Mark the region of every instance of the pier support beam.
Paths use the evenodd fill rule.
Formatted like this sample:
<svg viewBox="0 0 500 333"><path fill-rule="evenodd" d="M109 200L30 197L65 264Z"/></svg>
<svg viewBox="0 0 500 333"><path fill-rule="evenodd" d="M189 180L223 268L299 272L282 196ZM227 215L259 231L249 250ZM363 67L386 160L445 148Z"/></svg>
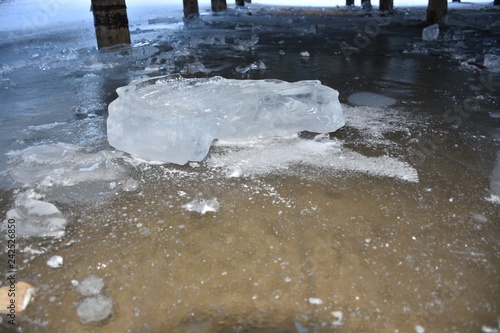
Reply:
<svg viewBox="0 0 500 333"><path fill-rule="evenodd" d="M199 11L198 2L197 0L183 0L184 16L185 19L189 18L194 17L199 15Z"/></svg>
<svg viewBox="0 0 500 333"><path fill-rule="evenodd" d="M211 0L211 10L214 12L219 12L227 10L227 4L226 0Z"/></svg>
<svg viewBox="0 0 500 333"><path fill-rule="evenodd" d="M382 11L392 11L393 9L393 0L380 0L379 5L379 10Z"/></svg>
<svg viewBox="0 0 500 333"><path fill-rule="evenodd" d="M94 23L98 47L99 49L104 47L121 44L130 44L131 42L126 9L125 0L91 0L92 10L94 18Z"/></svg>
<svg viewBox="0 0 500 333"><path fill-rule="evenodd" d="M494 0L494 1L493 5L498 6L500 6L500 0Z"/></svg>
<svg viewBox="0 0 500 333"><path fill-rule="evenodd" d="M429 0L429 1L427 9L427 22L430 23L436 23L440 21L446 14L448 9L447 0Z"/></svg>
<svg viewBox="0 0 500 333"><path fill-rule="evenodd" d="M346 0L346 6L353 6L354 4L354 0Z"/></svg>
<svg viewBox="0 0 500 333"><path fill-rule="evenodd" d="M236 0L236 5L239 6L245 6L245 1L243 0Z"/></svg>

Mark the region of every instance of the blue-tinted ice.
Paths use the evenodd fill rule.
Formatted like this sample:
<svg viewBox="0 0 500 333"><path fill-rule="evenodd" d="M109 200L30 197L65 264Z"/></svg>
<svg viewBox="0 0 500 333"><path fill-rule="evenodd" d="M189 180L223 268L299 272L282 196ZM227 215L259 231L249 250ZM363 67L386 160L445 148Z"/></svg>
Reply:
<svg viewBox="0 0 500 333"><path fill-rule="evenodd" d="M119 97L109 105L108 132L108 139L111 145L136 157L150 161L170 162L183 165L189 161L202 161L207 154L214 139L234 141L244 141L273 136L288 136L304 130L321 133L332 132L344 126L344 119L337 91L322 84L318 81L301 81L293 83L277 80L238 80L216 77L205 79L193 79L161 77L152 79L138 80L117 90Z"/></svg>

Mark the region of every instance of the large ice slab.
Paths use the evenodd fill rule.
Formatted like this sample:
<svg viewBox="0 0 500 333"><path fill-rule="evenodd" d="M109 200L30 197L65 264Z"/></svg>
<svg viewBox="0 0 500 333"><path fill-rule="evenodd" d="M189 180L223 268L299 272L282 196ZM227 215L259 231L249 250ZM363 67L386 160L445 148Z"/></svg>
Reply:
<svg viewBox="0 0 500 333"><path fill-rule="evenodd" d="M322 84L318 81L301 81L293 83L277 80L234 80L217 77L205 79L189 79L165 76L151 79L137 80L127 86L116 89L119 97L109 105L108 132L108 140L113 147L128 152L136 157L150 161L170 162L183 165L189 161L202 161L207 154L214 139L233 141L243 141L272 136L288 136L304 130L322 133L335 131L344 125L344 119L337 91Z"/></svg>

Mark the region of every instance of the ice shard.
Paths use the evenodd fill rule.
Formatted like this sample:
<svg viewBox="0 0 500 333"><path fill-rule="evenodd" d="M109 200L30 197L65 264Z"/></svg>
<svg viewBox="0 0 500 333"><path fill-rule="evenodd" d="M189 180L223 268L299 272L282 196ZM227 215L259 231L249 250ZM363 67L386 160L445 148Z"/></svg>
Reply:
<svg viewBox="0 0 500 333"><path fill-rule="evenodd" d="M189 161L202 161L207 154L214 139L236 141L243 141L272 136L288 136L304 130L321 133L334 132L344 125L344 119L337 91L316 81L311 80L292 83L278 80L236 80L219 77L200 79L188 79L180 77L164 76L134 81L126 86L117 89L118 98L109 105L109 115L107 125L109 143L114 147L129 153L136 157L149 161L169 162L183 165Z"/></svg>

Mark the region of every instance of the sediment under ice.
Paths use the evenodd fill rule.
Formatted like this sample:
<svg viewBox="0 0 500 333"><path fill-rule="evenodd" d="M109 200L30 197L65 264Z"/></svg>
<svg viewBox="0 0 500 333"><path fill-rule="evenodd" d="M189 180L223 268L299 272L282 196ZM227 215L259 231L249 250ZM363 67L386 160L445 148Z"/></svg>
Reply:
<svg viewBox="0 0 500 333"><path fill-rule="evenodd" d="M214 139L233 141L243 141L272 136L289 136L301 131L324 133L335 131L344 125L344 119L337 91L322 84L318 81L301 81L293 83L277 80L235 80L216 77L205 79L188 79L177 77L163 77L133 81L127 86L116 89L119 97L109 105L108 132L108 140L112 146L144 160L170 162L183 165L189 161L202 161L207 154Z"/></svg>

